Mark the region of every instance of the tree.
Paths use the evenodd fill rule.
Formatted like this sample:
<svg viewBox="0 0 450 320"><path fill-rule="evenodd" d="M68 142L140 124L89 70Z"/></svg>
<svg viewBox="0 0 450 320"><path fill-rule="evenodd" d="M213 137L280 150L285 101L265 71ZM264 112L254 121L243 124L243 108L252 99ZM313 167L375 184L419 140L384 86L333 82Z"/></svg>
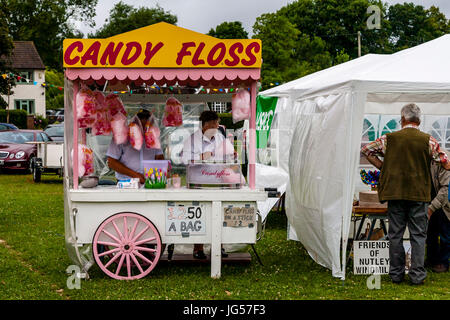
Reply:
<svg viewBox="0 0 450 320"><path fill-rule="evenodd" d="M93 34L89 34L88 38L105 38L133 30L160 22L166 22L172 24L177 24L177 17L166 11L158 5L154 8L141 7L137 9L130 5L125 4L121 1L111 9L109 18L105 20L105 24Z"/></svg>
<svg viewBox="0 0 450 320"><path fill-rule="evenodd" d="M450 32L450 27L449 22L444 14L439 11L439 9L433 6L428 9L426 9L422 6L410 3L390 5L387 17L389 21L390 43L393 51L402 50L439 37Z"/></svg>
<svg viewBox="0 0 450 320"><path fill-rule="evenodd" d="M95 25L93 18L95 15L95 7L98 0L0 0L4 6L4 11L11 35L14 40L29 41L33 41L45 65L58 70L62 70L62 45L63 39L76 36L80 36L80 32L75 29L73 22L77 20L82 21L91 26Z"/></svg>
<svg viewBox="0 0 450 320"><path fill-rule="evenodd" d="M46 101L46 109L57 109L64 108L64 91L57 88L60 87L64 88L64 76L63 72L58 71L47 68L45 74L46 83L54 86L47 86L45 91Z"/></svg>
<svg viewBox="0 0 450 320"><path fill-rule="evenodd" d="M297 37L300 33L289 21L286 17L272 13L268 13L262 15L256 19L253 29L254 34L253 38L261 39L262 43L262 57L263 61L262 74L262 88L270 87L270 83L281 83L289 80L288 74L300 68L300 63L294 57Z"/></svg>
<svg viewBox="0 0 450 320"><path fill-rule="evenodd" d="M373 4L378 5L384 12L385 8L381 1L369 0L323 0L319 1L309 0L298 0L278 10L278 14L286 16L302 33L312 36L317 36L326 41L326 48L333 57L343 50L352 58L358 57L357 38L358 31L363 33L362 49L363 54L372 52L384 51L386 45L388 44L386 34L377 30L367 30L367 21L370 15L367 12L368 7ZM386 21L385 15L382 15L382 29L385 25ZM369 39L371 41L363 41Z"/></svg>
<svg viewBox="0 0 450 320"><path fill-rule="evenodd" d="M5 9L6 9L5 4L6 3L0 2L0 94L4 95L8 95L8 90L10 90L12 85L14 84L9 77L9 76L5 78L1 75L7 74L8 75L13 71L8 64L9 59L12 53L13 47L13 43L12 39L9 34L9 30L8 26L6 22ZM6 108L7 102L0 96L0 108Z"/></svg>
<svg viewBox="0 0 450 320"><path fill-rule="evenodd" d="M212 27L208 33L208 35L218 38L223 39L246 39L248 38L248 34L244 29L241 22L237 21L233 21L235 22L224 22L220 24L214 29Z"/></svg>
<svg viewBox="0 0 450 320"><path fill-rule="evenodd" d="M358 53L357 42L357 32L363 29L363 53L369 52L375 48L382 51L386 45L381 39L386 39L387 30L384 35L378 31L367 30L366 22L369 16L366 9L372 4L381 2L368 0L298 0L271 14L264 14L257 19L253 29L256 38L260 38L263 43L263 57L262 78L263 88L279 83L283 83L349 60L356 57ZM367 47L373 43L373 47Z"/></svg>

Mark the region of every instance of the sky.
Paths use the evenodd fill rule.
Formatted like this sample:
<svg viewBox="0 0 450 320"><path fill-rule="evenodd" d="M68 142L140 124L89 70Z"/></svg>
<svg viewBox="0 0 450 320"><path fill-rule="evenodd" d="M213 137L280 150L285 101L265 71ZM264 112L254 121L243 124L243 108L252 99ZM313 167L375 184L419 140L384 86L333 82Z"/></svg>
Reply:
<svg viewBox="0 0 450 320"><path fill-rule="evenodd" d="M252 36L252 27L258 17L264 13L274 12L295 0L123 0L121 1L136 8L143 7L153 7L159 4L164 10L176 15L178 19L177 25L190 30L202 33L206 33L212 28L214 28L221 23L227 21L240 21L247 32ZM119 0L98 0L95 20L96 24L95 28L90 28L82 24L77 24L77 28L81 30L85 35L101 27L109 16L109 12ZM383 0L391 4L407 2L411 2L428 8L433 5L439 7L441 11L450 19L450 0Z"/></svg>

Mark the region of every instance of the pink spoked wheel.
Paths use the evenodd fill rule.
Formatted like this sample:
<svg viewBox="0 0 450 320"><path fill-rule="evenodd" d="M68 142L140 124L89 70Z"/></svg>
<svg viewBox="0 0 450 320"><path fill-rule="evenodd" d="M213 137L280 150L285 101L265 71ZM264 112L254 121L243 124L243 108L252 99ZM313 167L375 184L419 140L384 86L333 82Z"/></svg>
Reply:
<svg viewBox="0 0 450 320"><path fill-rule="evenodd" d="M97 264L103 272L114 279L125 280L133 280L142 278L149 274L154 268L158 262L161 254L161 237L156 227L147 218L135 213L120 213L112 216L105 220L98 228L94 236L93 243L93 252L94 258Z"/></svg>

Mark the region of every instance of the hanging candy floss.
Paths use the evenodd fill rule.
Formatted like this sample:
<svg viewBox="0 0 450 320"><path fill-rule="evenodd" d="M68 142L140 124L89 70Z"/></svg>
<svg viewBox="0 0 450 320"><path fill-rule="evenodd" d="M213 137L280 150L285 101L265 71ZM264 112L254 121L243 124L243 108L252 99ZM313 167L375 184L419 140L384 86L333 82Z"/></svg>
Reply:
<svg viewBox="0 0 450 320"><path fill-rule="evenodd" d="M91 175L94 173L94 164L93 151L89 148L83 144L79 144L78 147L78 176L81 177ZM73 161L73 149L71 154L72 158L72 163Z"/></svg>
<svg viewBox="0 0 450 320"><path fill-rule="evenodd" d="M110 93L105 99L105 106L106 104L108 110L111 117L111 118L115 116L118 113L120 113L126 116L127 116L127 113L121 100L119 96L116 94Z"/></svg>
<svg viewBox="0 0 450 320"><path fill-rule="evenodd" d="M147 121L145 128L145 134L144 134L146 146L148 148L154 148L159 149L161 148L160 141L160 130L158 126L157 125L155 120L151 121Z"/></svg>
<svg viewBox="0 0 450 320"><path fill-rule="evenodd" d="M93 94L95 98L96 104L95 117L95 121L92 128L92 133L95 135L109 135L111 132L111 123L105 97L102 92L97 90Z"/></svg>
<svg viewBox="0 0 450 320"><path fill-rule="evenodd" d="M111 120L111 128L113 135L114 142L119 145L119 144L123 144L127 142L128 138L129 130L127 124L127 117L121 113L119 111Z"/></svg>
<svg viewBox="0 0 450 320"><path fill-rule="evenodd" d="M177 127L182 125L182 104L176 99L172 97L166 101L164 119L163 117L163 122L164 126L169 127Z"/></svg>
<svg viewBox="0 0 450 320"><path fill-rule="evenodd" d="M90 89L86 88L82 88L77 94L76 99L76 111L80 129L81 128L85 128L92 127L95 121L96 103L96 99L93 93Z"/></svg>
<svg viewBox="0 0 450 320"><path fill-rule="evenodd" d="M239 89L237 93L232 95L232 115L233 123L244 120L250 118L250 94L247 90L243 89Z"/></svg>
<svg viewBox="0 0 450 320"><path fill-rule="evenodd" d="M96 111L99 110L105 110L105 98L104 94L100 91L99 90L95 90L93 93L93 95L95 99L96 107Z"/></svg>
<svg viewBox="0 0 450 320"><path fill-rule="evenodd" d="M133 148L137 150L141 150L144 141L142 133L142 131L139 126L139 125L132 121L129 125L129 136L130 142Z"/></svg>

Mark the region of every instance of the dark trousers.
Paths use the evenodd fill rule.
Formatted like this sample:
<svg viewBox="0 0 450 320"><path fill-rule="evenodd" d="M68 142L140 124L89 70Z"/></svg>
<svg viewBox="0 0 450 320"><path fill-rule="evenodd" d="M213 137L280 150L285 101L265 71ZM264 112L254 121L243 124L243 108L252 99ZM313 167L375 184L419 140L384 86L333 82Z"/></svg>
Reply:
<svg viewBox="0 0 450 320"><path fill-rule="evenodd" d="M412 283L418 283L424 280L427 274L424 265L426 237L427 233L428 217L427 218L428 203L424 202L420 202L403 200L390 200L388 205L389 231L388 229L390 266L389 275L393 281L399 281L404 278L405 270L405 252L403 244L403 235L407 226L410 234L411 252L411 267L409 271L409 277Z"/></svg>
<svg viewBox="0 0 450 320"><path fill-rule="evenodd" d="M438 209L431 216L428 226L427 239L427 260L431 265L444 264L447 268L449 267L450 249L450 221L445 214L442 209Z"/></svg>

